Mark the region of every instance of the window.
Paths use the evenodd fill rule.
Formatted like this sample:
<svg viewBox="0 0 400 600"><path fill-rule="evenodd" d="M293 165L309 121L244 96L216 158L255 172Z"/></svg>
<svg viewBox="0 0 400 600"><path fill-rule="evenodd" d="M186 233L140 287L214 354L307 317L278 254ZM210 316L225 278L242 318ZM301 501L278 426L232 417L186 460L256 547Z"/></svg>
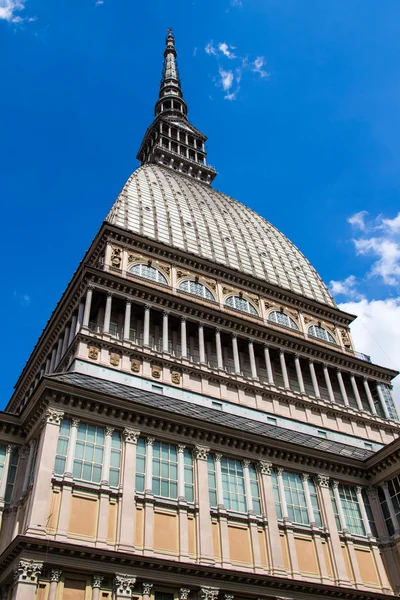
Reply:
<svg viewBox="0 0 400 600"><path fill-rule="evenodd" d="M320 339L333 344L336 344L336 340L334 338L327 330L322 327L315 325L311 325L308 330L308 334L313 337Z"/></svg>
<svg viewBox="0 0 400 600"><path fill-rule="evenodd" d="M350 486L339 484L338 488L347 527L350 533L365 536L365 530L355 488ZM331 497L338 530L341 531L342 527L340 521L338 509L334 495L333 489L331 486Z"/></svg>
<svg viewBox="0 0 400 600"><path fill-rule="evenodd" d="M190 449L185 448L184 453L184 481L185 497L188 502L194 502L194 494L193 471L193 464L192 453Z"/></svg>
<svg viewBox="0 0 400 600"><path fill-rule="evenodd" d="M140 438L137 440L136 457L136 491L140 492L144 492L145 486L145 473L146 451L146 443L144 438Z"/></svg>
<svg viewBox="0 0 400 600"><path fill-rule="evenodd" d="M282 476L283 480L288 513L289 520L294 523L309 524L309 519L303 485L300 475L292 473L283 472Z"/></svg>
<svg viewBox="0 0 400 600"><path fill-rule="evenodd" d="M256 469L254 465L250 464L249 466L250 482L251 492L253 504L253 508L256 515L261 516L262 513L261 506L259 489L257 473Z"/></svg>
<svg viewBox="0 0 400 600"><path fill-rule="evenodd" d="M12 498L12 495L15 482L18 463L19 457L18 448L14 448L11 454L9 467L7 481L5 496L5 502L10 502Z"/></svg>
<svg viewBox="0 0 400 600"><path fill-rule="evenodd" d="M210 507L217 507L217 501L216 480L215 465L213 456L209 454L207 459L208 463L208 481L209 497Z"/></svg>
<svg viewBox="0 0 400 600"><path fill-rule="evenodd" d="M166 498L177 499L178 495L177 478L178 478L177 465L177 451L176 446L170 444L159 442L154 442L153 451L153 467L152 490L155 496L162 496Z"/></svg>
<svg viewBox="0 0 400 600"><path fill-rule="evenodd" d="M280 499L278 483L277 479L277 475L275 471L272 471L271 475L272 481L273 493L275 504L276 511L278 520L282 520L282 509Z"/></svg>
<svg viewBox="0 0 400 600"><path fill-rule="evenodd" d="M70 432L70 419L63 419L61 423L60 428L56 453L54 471L56 475L63 475L65 471L65 467L66 459L68 448Z"/></svg>
<svg viewBox="0 0 400 600"><path fill-rule="evenodd" d="M208 288L204 285L198 282L190 280L182 281L179 286L179 290L201 297L205 299L214 301L215 300L213 295Z"/></svg>
<svg viewBox="0 0 400 600"><path fill-rule="evenodd" d="M383 514L389 535L394 535L395 532L395 528L393 522L391 518L389 509L387 504L385 495L383 489L380 487L378 487L378 495L380 502Z"/></svg>
<svg viewBox="0 0 400 600"><path fill-rule="evenodd" d="M250 314L258 316L258 312L250 302L246 299L242 298L238 296L230 296L225 300L225 304L229 307L233 308L242 312L246 312Z"/></svg>
<svg viewBox="0 0 400 600"><path fill-rule="evenodd" d="M221 461L222 483L222 488L224 501L224 505L227 510L231 510L239 512L246 512L247 508L245 495L244 478L242 465L240 461L232 459L222 458Z"/></svg>
<svg viewBox="0 0 400 600"><path fill-rule="evenodd" d="M395 528L397 529L400 522L400 476L397 476L388 482L388 487L389 493L391 497L394 509L398 522L399 523L394 524Z"/></svg>
<svg viewBox="0 0 400 600"><path fill-rule="evenodd" d="M30 470L28 478L28 486L29 486L33 483L35 475L36 466L38 449L39 443L39 439L35 439L37 440L32 441L33 446L32 453L33 451Z"/></svg>
<svg viewBox="0 0 400 600"><path fill-rule="evenodd" d="M377 538L377 531L373 516L372 511L370 504L368 495L364 489L362 491L362 495L364 504L368 519L372 535Z"/></svg>
<svg viewBox="0 0 400 600"><path fill-rule="evenodd" d="M284 313L279 311L272 311L268 317L268 321L284 327L286 327L295 330L299 331L299 328L295 321L290 317Z"/></svg>
<svg viewBox="0 0 400 600"><path fill-rule="evenodd" d="M95 483L100 483L104 451L104 428L93 426L80 423L78 429L74 463L73 468L73 476L75 478Z"/></svg>
<svg viewBox="0 0 400 600"><path fill-rule="evenodd" d="M389 417L394 420L399 421L399 416L396 409L391 392L389 386L382 384L378 384L380 386L387 410Z"/></svg>
<svg viewBox="0 0 400 600"><path fill-rule="evenodd" d="M6 446L2 445L0 445L0 481L1 481L3 473L5 460L6 456Z"/></svg>
<svg viewBox="0 0 400 600"><path fill-rule="evenodd" d="M164 285L168 285L166 277L157 269L151 266L144 264L139 264L132 266L129 270L130 273L137 275L141 277Z"/></svg>
<svg viewBox="0 0 400 600"><path fill-rule="evenodd" d="M317 527L322 527L322 522L321 515L319 507L317 492L315 484L313 480L309 479L308 481L311 499L311 504L312 504L315 521Z"/></svg>
<svg viewBox="0 0 400 600"><path fill-rule="evenodd" d="M109 481L111 487L118 487L119 483L120 472L121 452L121 438L120 433L114 431L112 435L110 464Z"/></svg>

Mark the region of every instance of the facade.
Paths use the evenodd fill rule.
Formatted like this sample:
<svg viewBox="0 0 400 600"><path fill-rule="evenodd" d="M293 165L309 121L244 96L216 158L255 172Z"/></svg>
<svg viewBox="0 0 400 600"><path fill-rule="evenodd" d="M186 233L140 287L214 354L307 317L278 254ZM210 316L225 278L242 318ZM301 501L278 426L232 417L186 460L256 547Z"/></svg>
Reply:
<svg viewBox="0 0 400 600"><path fill-rule="evenodd" d="M141 166L130 176L55 309L21 375L0 422L0 589L4 600L123 600L232 600L333 598L374 599L400 594L400 421L390 384L397 372L375 364L354 349L348 328L354 317L338 309L322 280L299 250L269 223L242 204L211 187L217 171L206 163L205 136L189 123L180 85L173 34L168 32L162 80L153 123L148 128L138 154Z"/></svg>

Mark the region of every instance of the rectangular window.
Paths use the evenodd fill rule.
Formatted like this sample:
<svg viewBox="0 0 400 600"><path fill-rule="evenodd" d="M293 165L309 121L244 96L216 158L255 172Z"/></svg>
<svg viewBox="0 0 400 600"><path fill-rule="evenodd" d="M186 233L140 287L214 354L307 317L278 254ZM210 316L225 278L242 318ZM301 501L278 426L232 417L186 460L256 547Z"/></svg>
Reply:
<svg viewBox="0 0 400 600"><path fill-rule="evenodd" d="M215 466L214 459L212 455L208 455L207 461L208 463L208 480L209 498L209 502L211 507L217 507L217 502L216 481Z"/></svg>
<svg viewBox="0 0 400 600"><path fill-rule="evenodd" d="M322 522L321 515L319 507L317 492L317 490L314 481L310 478L308 481L311 499L311 502L313 509L315 520L316 526L318 527L322 527Z"/></svg>
<svg viewBox="0 0 400 600"><path fill-rule="evenodd" d="M355 488L351 486L339 484L338 490L347 527L347 528L351 534L365 536L365 530ZM334 496L333 490L331 487L331 496L337 525L339 532L342 529L339 516L338 508Z"/></svg>
<svg viewBox="0 0 400 600"><path fill-rule="evenodd" d="M10 502L12 498L13 489L14 487L19 457L18 448L16 448L11 452L10 463L8 473L6 489L5 496L5 502Z"/></svg>
<svg viewBox="0 0 400 600"><path fill-rule="evenodd" d="M184 451L184 481L185 497L188 502L194 502L194 494L193 471L193 461L192 454L191 450L186 448Z"/></svg>
<svg viewBox="0 0 400 600"><path fill-rule="evenodd" d="M100 483L101 479L101 475L104 453L104 428L80 423L78 429L73 470L73 476L74 478L94 483Z"/></svg>
<svg viewBox="0 0 400 600"><path fill-rule="evenodd" d="M373 516L372 511L370 504L368 495L364 489L362 491L362 495L364 503L365 508L367 515L371 531L373 536L377 538L377 531Z"/></svg>
<svg viewBox="0 0 400 600"><path fill-rule="evenodd" d="M66 459L68 448L70 432L70 419L63 419L60 426L57 448L56 453L54 470L55 474L59 475L63 475L65 471L65 467Z"/></svg>
<svg viewBox="0 0 400 600"><path fill-rule="evenodd" d="M292 473L283 472L282 476L283 480L288 513L289 520L294 523L309 524L309 519L303 485L300 475Z"/></svg>
<svg viewBox="0 0 400 600"><path fill-rule="evenodd" d="M140 438L137 440L136 457L136 491L140 492L144 492L145 486L145 474L146 452L146 443L144 438Z"/></svg>
<svg viewBox="0 0 400 600"><path fill-rule="evenodd" d="M392 395L390 389L387 385L383 384L377 384L380 385L380 386L387 410L390 418L396 421L399 421L399 416L397 412L396 407L393 401Z"/></svg>
<svg viewBox="0 0 400 600"><path fill-rule="evenodd" d="M400 477L397 476L388 482L388 488L390 496L391 496L392 502L397 519L398 523L393 525L395 525L396 530L400 521Z"/></svg>
<svg viewBox="0 0 400 600"><path fill-rule="evenodd" d="M262 514L260 498L258 479L257 473L256 469L254 465L250 464L249 467L251 492L253 504L253 508L256 515L261 516Z"/></svg>
<svg viewBox="0 0 400 600"><path fill-rule="evenodd" d="M245 494L244 477L242 465L240 461L232 459L222 458L221 461L222 483L223 496L225 509L240 512L246 512L247 508Z"/></svg>
<svg viewBox="0 0 400 600"><path fill-rule="evenodd" d="M177 449L175 445L159 442L154 442L153 451L153 467L152 490L154 495L173 499L177 499L178 494L177 481L178 476L177 453Z"/></svg>
<svg viewBox="0 0 400 600"><path fill-rule="evenodd" d="M112 435L111 452L110 463L109 482L111 487L118 487L119 483L120 474L121 454L121 437L119 432L114 431Z"/></svg>
<svg viewBox="0 0 400 600"><path fill-rule="evenodd" d="M395 531L395 529L391 518L389 509L386 500L383 489L380 487L378 487L378 495L380 502L385 521L387 527L388 533L390 536L394 535Z"/></svg>

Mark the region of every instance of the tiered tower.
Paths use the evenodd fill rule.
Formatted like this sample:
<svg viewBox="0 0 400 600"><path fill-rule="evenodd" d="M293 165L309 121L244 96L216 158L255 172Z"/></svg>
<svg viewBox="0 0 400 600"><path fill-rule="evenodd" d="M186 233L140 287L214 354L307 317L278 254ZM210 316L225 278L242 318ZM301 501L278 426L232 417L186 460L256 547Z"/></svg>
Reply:
<svg viewBox="0 0 400 600"><path fill-rule="evenodd" d="M164 69L155 120L146 133L138 155L141 165L129 178L61 298L21 374L0 423L0 588L6 600L123 600L231 600L331 598L377 599L400 593L400 466L399 417L390 384L397 372L375 364L354 349L348 328L354 317L339 309L319 275L297 248L265 219L210 185L217 172L206 164L205 137L189 123L179 80L173 34L169 31L166 42Z"/></svg>

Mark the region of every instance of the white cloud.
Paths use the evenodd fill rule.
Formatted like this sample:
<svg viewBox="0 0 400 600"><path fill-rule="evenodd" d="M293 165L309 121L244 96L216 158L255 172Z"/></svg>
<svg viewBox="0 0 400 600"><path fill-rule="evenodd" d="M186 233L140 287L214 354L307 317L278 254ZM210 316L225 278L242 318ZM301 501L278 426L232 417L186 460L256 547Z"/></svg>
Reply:
<svg viewBox="0 0 400 600"><path fill-rule="evenodd" d="M210 55L216 55L217 53L217 52L214 46L212 41L209 41L205 48L205 52Z"/></svg>
<svg viewBox="0 0 400 600"><path fill-rule="evenodd" d="M355 298L360 299L360 294L356 288L357 284L357 279L353 274L341 281L330 281L330 290L333 295L343 295L349 298Z"/></svg>
<svg viewBox="0 0 400 600"><path fill-rule="evenodd" d="M26 0L0 0L0 20L2 19L12 23L21 23L23 19L20 15L15 14L25 9Z"/></svg>
<svg viewBox="0 0 400 600"><path fill-rule="evenodd" d="M222 53L225 56L230 59L234 59L237 58L235 54L230 51L230 49L235 49L231 46L230 46L224 42L223 43L219 43L218 48Z"/></svg>
<svg viewBox="0 0 400 600"><path fill-rule="evenodd" d="M357 213L348 218L348 221L352 226L357 227L362 230L366 229L365 228L365 218L368 214L368 212L366 211L361 211Z"/></svg>
<svg viewBox="0 0 400 600"><path fill-rule="evenodd" d="M265 77L269 76L269 73L263 69L263 68L266 63L264 57L260 56L255 59L256 60L252 63L252 67L251 70L256 73L260 74L261 77Z"/></svg>
<svg viewBox="0 0 400 600"><path fill-rule="evenodd" d="M382 219L382 224L383 228L387 228L389 230L394 233L400 232L400 211L397 216L393 219Z"/></svg>
<svg viewBox="0 0 400 600"><path fill-rule="evenodd" d="M219 71L220 79L221 77L220 82L224 91L229 91L232 86L233 81L234 77L233 72L230 70L225 71L224 69L220 68Z"/></svg>
<svg viewBox="0 0 400 600"><path fill-rule="evenodd" d="M400 297L383 300L368 300L364 298L358 301L352 301L339 304L339 308L350 313L357 315L358 317L351 326L351 330L355 349L371 356L373 363L400 370ZM400 400L400 376L394 380L394 392L398 405Z"/></svg>
<svg viewBox="0 0 400 600"><path fill-rule="evenodd" d="M231 6L242 6L243 4L241 0L231 0Z"/></svg>

